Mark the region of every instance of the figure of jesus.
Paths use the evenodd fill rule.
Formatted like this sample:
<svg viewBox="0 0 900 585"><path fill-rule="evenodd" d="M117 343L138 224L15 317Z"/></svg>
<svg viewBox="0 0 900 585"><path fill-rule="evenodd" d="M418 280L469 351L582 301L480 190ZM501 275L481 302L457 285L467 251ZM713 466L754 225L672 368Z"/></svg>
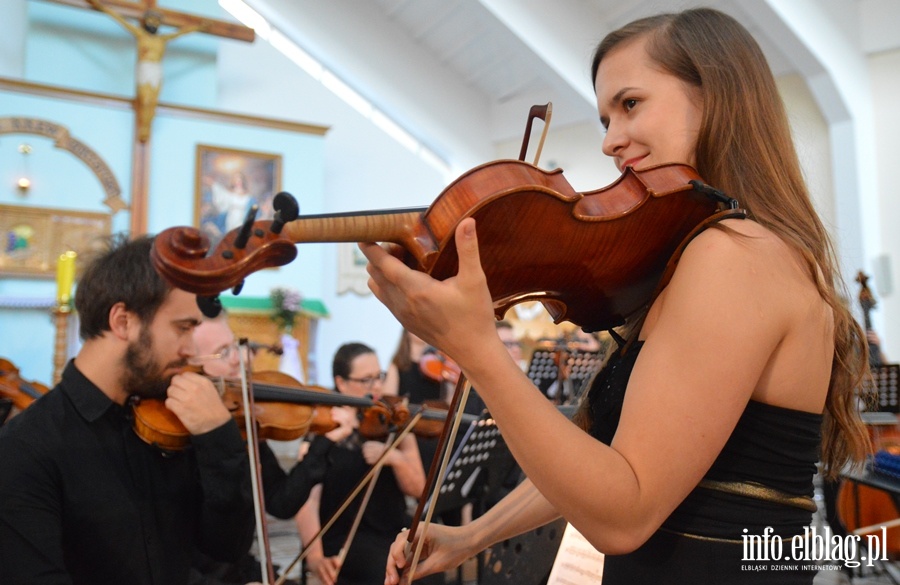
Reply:
<svg viewBox="0 0 900 585"><path fill-rule="evenodd" d="M206 28L206 23L195 26L185 27L168 34L157 34L162 21L162 14L154 10L147 10L142 17L140 28L129 22L121 15L107 8L97 0L86 0L89 4L97 10L105 13L114 19L133 35L137 42L137 59L136 78L137 90L135 107L137 116L139 141L145 142L149 139L151 125L158 99L162 81L162 61L167 43L176 38Z"/></svg>

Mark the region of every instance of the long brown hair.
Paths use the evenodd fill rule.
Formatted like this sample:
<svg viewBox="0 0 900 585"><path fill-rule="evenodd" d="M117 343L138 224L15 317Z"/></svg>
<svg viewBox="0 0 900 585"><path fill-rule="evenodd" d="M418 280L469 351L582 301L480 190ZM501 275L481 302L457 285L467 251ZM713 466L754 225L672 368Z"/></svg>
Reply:
<svg viewBox="0 0 900 585"><path fill-rule="evenodd" d="M827 475L834 477L846 463L863 460L868 450L868 436L858 414L857 391L867 371L867 349L864 333L842 301L841 294L845 290L831 240L812 205L792 140L790 126L773 76L757 43L743 26L726 14L710 9L694 9L674 14L665 14L637 20L607 35L595 50L591 75L594 80L601 61L618 44L645 36L648 55L664 70L701 90L703 114L696 150L697 171L705 181L738 200L754 220L774 232L805 259L809 273L834 315L834 355L823 423L822 457Z"/></svg>

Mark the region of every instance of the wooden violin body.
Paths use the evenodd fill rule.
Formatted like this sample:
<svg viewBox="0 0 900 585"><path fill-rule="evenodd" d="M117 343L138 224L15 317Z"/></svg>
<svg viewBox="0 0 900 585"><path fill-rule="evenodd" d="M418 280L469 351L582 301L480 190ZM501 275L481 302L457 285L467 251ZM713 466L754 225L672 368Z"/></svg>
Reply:
<svg viewBox="0 0 900 585"><path fill-rule="evenodd" d="M260 372L254 374L254 380L251 384L254 397L254 418L259 439L267 440L290 441L301 437L308 433L324 434L338 427L331 417L331 406L354 406L374 411L371 416L392 416L386 405L366 399L350 397L334 393L322 387L302 385L290 376L279 372ZM135 431L142 440L165 450L182 450L189 443L190 434L175 414L166 407L163 400L133 400L132 406ZM223 402L244 433L244 410L238 380L218 380L223 384L220 388Z"/></svg>
<svg viewBox="0 0 900 585"><path fill-rule="evenodd" d="M13 363L6 359L0 357L0 396L8 398L12 401L14 406L20 410L25 408L38 398L49 391L48 387L40 383L23 379L20 375L19 370Z"/></svg>
<svg viewBox="0 0 900 585"><path fill-rule="evenodd" d="M458 382L461 372L459 366L448 356L442 352L438 351L428 351L422 355L419 361L419 368L421 373L427 378L433 381L440 382L447 382L454 385Z"/></svg>
<svg viewBox="0 0 900 585"><path fill-rule="evenodd" d="M208 239L194 227L176 227L161 232L156 238L152 254L155 267L168 281L187 291L209 296L240 285L246 276L260 268L284 265L296 257L295 243L380 241L397 245L392 251L408 265L441 280L455 275L459 267L454 237L456 226L468 216L476 219L481 259L498 317L519 301L541 301L556 322L568 320L591 332L620 325L648 302L671 256L684 237L717 210L718 201L696 188L700 180L693 168L679 164L662 165L637 172L629 167L614 184L585 194L574 190L559 170L545 171L519 160L500 160L474 168L449 185L428 209L419 209L303 217L290 221L261 221L229 233L210 254Z"/></svg>

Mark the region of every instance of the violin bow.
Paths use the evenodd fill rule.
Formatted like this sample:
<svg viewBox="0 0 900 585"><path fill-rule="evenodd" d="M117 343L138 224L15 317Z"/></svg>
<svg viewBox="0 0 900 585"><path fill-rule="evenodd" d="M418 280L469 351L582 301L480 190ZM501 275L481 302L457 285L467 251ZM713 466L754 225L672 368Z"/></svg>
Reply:
<svg viewBox="0 0 900 585"><path fill-rule="evenodd" d="M244 411L245 427L248 444L248 453L250 461L251 481L256 522L257 536L263 585L270 585L275 581L273 563L272 563L265 512L264 496L261 480L261 468L259 452L259 442L254 412L255 411L253 393L249 391L247 368L244 351L239 351L240 361L240 373L242 400L245 406ZM240 339L240 345L246 345L247 339Z"/></svg>
<svg viewBox="0 0 900 585"><path fill-rule="evenodd" d="M552 114L552 101L544 105L535 105L531 107L526 125L524 137L519 156L519 160L524 162L527 154L527 150L531 134L533 122L534 118L539 118L545 122L535 155L533 165L537 166L541 155L543 146L547 135Z"/></svg>
<svg viewBox="0 0 900 585"><path fill-rule="evenodd" d="M424 535L433 515L441 486L451 454L449 446L454 444L460 423L462 419L461 413L469 395L471 385L464 373L461 373L451 403L446 421L436 449L435 457L432 461L423 495L420 499L407 536L407 550L415 545L411 562L407 573L410 577L414 576L424 542ZM421 520L424 509L427 501L431 501L423 521ZM421 521L421 530L423 537L416 540L416 536ZM426 497L430 487L432 492L430 497Z"/></svg>
<svg viewBox="0 0 900 585"><path fill-rule="evenodd" d="M293 568L307 557L313 544L322 538L324 534L333 525L354 499L372 479L383 464L383 461L392 450L397 447L400 443L411 431L422 415L421 411L411 418L377 460L372 467L353 489L339 508L326 523L320 529L282 573L281 577L276 580L274 585L283 585L287 576Z"/></svg>

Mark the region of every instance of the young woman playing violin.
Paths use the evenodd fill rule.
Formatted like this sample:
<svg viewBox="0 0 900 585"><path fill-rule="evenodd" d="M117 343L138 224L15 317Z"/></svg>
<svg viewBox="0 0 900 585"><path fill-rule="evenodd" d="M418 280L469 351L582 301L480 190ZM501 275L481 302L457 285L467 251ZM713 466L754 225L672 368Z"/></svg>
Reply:
<svg viewBox="0 0 900 585"><path fill-rule="evenodd" d="M425 352L429 349L428 344L418 337L404 329L401 333L401 337L394 355L388 367L383 387L383 394L408 397L412 404L421 404L426 400L444 400L444 372L439 361L429 362Z"/></svg>
<svg viewBox="0 0 900 585"><path fill-rule="evenodd" d="M812 583L815 571L749 572L743 554L742 535L761 536L769 525L788 544L811 523L813 477L820 457L827 473L835 474L848 462L865 456L865 431L858 419L853 394L866 363L865 337L839 298L840 276L828 236L810 201L793 146L788 122L772 75L756 42L737 21L715 10L699 9L638 20L608 35L595 51L593 71L600 119L606 130L602 151L622 170L675 162L693 165L706 182L736 199L749 213L749 220L729 219L701 232L686 247L670 281L633 324L584 399L578 428L542 397L509 356L495 332L492 300L481 265L475 221L467 218L456 229L459 275L440 282L409 268L375 244L360 245L369 260L370 288L410 331L450 354L482 396L528 480L484 515L464 527L427 526L421 559L412 578L454 567L483 548L563 516L606 556L603 585L679 583ZM385 583L398 583L409 567L407 534L400 534L392 547Z"/></svg>

